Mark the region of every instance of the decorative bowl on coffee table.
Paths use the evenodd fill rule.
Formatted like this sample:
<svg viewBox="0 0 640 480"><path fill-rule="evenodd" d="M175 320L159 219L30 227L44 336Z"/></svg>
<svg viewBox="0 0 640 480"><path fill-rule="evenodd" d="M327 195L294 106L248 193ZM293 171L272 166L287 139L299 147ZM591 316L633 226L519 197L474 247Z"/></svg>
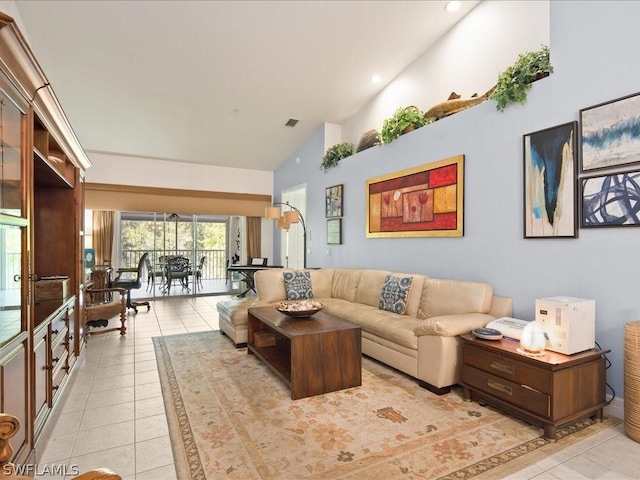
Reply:
<svg viewBox="0 0 640 480"><path fill-rule="evenodd" d="M314 301L305 300L301 301L278 302L273 306L282 313L288 316L298 318L308 318L321 310L325 307L321 303Z"/></svg>

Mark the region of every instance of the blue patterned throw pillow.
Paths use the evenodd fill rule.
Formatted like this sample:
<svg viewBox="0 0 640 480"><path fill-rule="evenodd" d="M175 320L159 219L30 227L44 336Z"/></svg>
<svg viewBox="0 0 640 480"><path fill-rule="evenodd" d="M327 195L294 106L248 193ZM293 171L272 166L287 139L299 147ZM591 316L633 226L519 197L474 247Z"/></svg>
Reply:
<svg viewBox="0 0 640 480"><path fill-rule="evenodd" d="M404 314L406 310L408 296L412 281L412 277L396 277L388 274L385 278L381 293L379 304L379 309L392 312L399 314Z"/></svg>
<svg viewBox="0 0 640 480"><path fill-rule="evenodd" d="M284 277L285 287L288 300L295 300L310 299L314 298L311 281L310 273L307 271L298 271L296 272L283 272Z"/></svg>

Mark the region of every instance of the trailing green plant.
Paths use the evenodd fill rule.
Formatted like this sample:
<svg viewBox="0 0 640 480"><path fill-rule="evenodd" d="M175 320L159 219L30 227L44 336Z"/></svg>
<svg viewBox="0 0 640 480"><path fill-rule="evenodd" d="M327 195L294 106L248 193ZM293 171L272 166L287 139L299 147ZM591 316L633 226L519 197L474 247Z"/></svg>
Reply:
<svg viewBox="0 0 640 480"><path fill-rule="evenodd" d="M416 106L409 106L404 108L398 108L392 117L385 119L380 134L377 136L381 143L390 143L401 135L415 129L422 127L429 123L425 118L424 112L420 111Z"/></svg>
<svg viewBox="0 0 640 480"><path fill-rule="evenodd" d="M541 45L541 49L534 52L528 52L519 55L515 63L499 74L497 82L496 88L490 98L497 100L496 109L502 112L507 105L515 103L525 104L528 92L531 88L531 83L548 75L553 72L553 68L550 62L550 52L548 46Z"/></svg>
<svg viewBox="0 0 640 480"><path fill-rule="evenodd" d="M322 160L321 169L325 171L329 169L338 165L339 161L356 153L356 146L348 142L344 142L334 145L327 150Z"/></svg>

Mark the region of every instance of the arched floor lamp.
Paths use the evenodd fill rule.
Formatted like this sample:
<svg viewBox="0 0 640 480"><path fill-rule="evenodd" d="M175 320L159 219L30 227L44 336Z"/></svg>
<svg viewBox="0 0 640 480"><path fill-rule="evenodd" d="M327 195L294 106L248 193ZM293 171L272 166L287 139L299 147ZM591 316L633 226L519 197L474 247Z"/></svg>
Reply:
<svg viewBox="0 0 640 480"><path fill-rule="evenodd" d="M288 229L291 223L300 223L303 231L303 268L307 268L307 241L306 226L304 218L299 209L291 205L287 201L286 203L280 202L274 202L271 207L265 207L265 218L274 219L276 220L276 227L283 229ZM285 211L281 216L281 209L276 205L285 205L293 210Z"/></svg>

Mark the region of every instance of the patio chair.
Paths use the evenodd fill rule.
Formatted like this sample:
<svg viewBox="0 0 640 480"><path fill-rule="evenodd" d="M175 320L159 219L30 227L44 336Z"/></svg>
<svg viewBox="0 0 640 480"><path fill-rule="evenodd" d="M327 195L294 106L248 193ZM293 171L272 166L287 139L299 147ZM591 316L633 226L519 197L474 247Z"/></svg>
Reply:
<svg viewBox="0 0 640 480"><path fill-rule="evenodd" d="M197 266L196 273L195 273L197 285L201 288L203 287L202 281L204 264L206 260L206 256L202 256Z"/></svg>

